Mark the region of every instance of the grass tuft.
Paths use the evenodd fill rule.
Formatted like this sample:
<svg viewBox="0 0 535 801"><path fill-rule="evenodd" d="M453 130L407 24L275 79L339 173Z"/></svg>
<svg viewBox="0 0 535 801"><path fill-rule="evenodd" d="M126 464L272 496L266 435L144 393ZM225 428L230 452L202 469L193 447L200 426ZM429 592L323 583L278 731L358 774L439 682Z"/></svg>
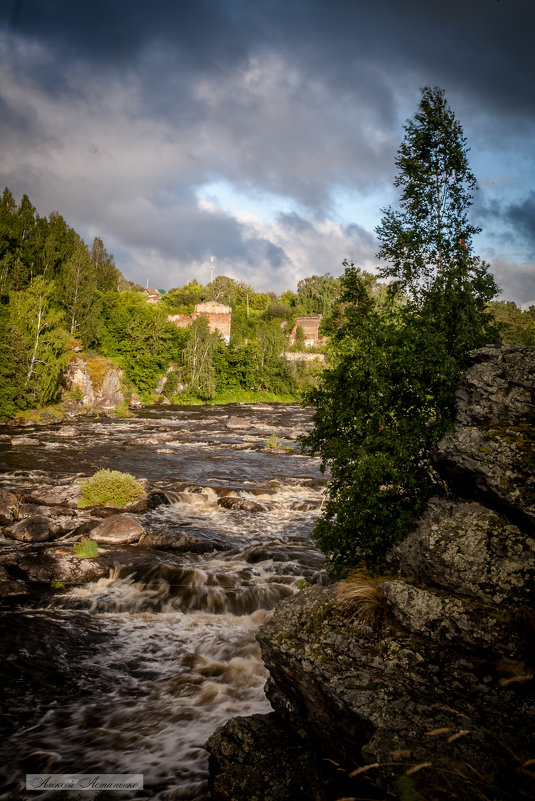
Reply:
<svg viewBox="0 0 535 801"><path fill-rule="evenodd" d="M371 576L362 567L352 571L347 578L338 582L335 586L335 594L341 613L357 623L371 627L376 625L384 606L384 597L382 589L382 585L385 579L381 576Z"/></svg>

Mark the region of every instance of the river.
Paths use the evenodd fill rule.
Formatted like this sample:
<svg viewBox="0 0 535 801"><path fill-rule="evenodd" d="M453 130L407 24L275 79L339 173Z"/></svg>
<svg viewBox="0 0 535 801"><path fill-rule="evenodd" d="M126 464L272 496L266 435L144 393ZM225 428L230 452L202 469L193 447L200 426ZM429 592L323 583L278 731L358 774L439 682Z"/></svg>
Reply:
<svg viewBox="0 0 535 801"><path fill-rule="evenodd" d="M203 746L212 731L231 717L270 711L263 691L266 675L254 634L280 600L298 591L303 582L326 583L322 557L310 540L310 533L322 502L324 483L317 460L299 452L295 437L310 426L310 410L290 405L149 408L129 419L78 418L69 437L62 436L60 426L23 429L32 443L13 448L8 441L0 442L0 486L13 491L39 485L70 483L77 476L87 476L103 467L132 473L166 492L172 502L138 517L148 532L185 531L213 544L217 550L195 554L123 546L117 563L107 578L70 589L53 591L45 588L24 602L11 603L0 612L3 635L1 682L9 697L0 734L0 798L23 789L25 773L143 773L145 787L123 798L201 801L207 798L208 755ZM223 508L216 502L225 494L261 503L264 511L254 512ZM264 447L274 433L286 448L277 453ZM243 428L227 429L229 415L242 419ZM26 796L39 801L48 794L31 792Z"/></svg>

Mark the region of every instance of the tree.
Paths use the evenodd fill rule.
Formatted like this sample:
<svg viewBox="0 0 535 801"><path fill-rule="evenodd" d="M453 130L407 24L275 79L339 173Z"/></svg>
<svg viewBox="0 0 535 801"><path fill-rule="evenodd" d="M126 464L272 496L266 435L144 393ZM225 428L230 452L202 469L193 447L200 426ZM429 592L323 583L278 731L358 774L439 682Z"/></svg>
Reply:
<svg viewBox="0 0 535 801"><path fill-rule="evenodd" d="M392 545L406 535L435 488L431 452L453 419L455 386L470 349L483 344L493 333L486 306L497 290L486 266L471 252L471 238L476 231L467 218L475 181L467 163L465 138L440 89L424 88L416 119L405 126L406 135L395 160L399 170L395 185L401 189L401 211L386 210L378 233L382 246L379 256L389 260L381 275L395 279L385 297L373 289L373 282L349 264L341 280L342 292L323 328L330 334L329 365L318 387L309 392L309 400L315 405L314 428L305 443L322 458L322 469L330 468L329 498L315 529L315 537L337 571L360 561L380 566Z"/></svg>
<svg viewBox="0 0 535 801"><path fill-rule="evenodd" d="M314 275L301 280L298 284L297 289L298 305L300 305L304 313L314 315L320 314L325 315L330 311L336 298L340 292L340 285L339 281L328 273L322 276Z"/></svg>
<svg viewBox="0 0 535 801"><path fill-rule="evenodd" d="M213 357L220 341L217 334L210 332L207 319L200 316L192 325L189 330L189 338L183 353L183 362L186 380L193 392L203 399L210 399L215 397L216 383L216 376L213 361Z"/></svg>
<svg viewBox="0 0 535 801"><path fill-rule="evenodd" d="M471 348L483 344L487 335L494 334L486 305L498 293L494 279L488 272L488 265L472 254L472 237L481 231L470 222L468 213L476 186L476 179L469 167L466 142L461 125L448 105L443 90L437 87L425 87L414 119L405 124L405 136L395 160L398 172L393 185L400 189L400 210L386 209L381 223L376 230L381 246L378 256L388 262L381 272L382 277L394 278L398 286L420 310L425 306L446 335L448 350L459 359Z"/></svg>
<svg viewBox="0 0 535 801"><path fill-rule="evenodd" d="M20 354L20 369L24 377L23 384L25 393L31 398L33 403L44 404L54 399L58 391L60 374L67 362L67 333L63 325L63 313L53 305L54 288L52 282L46 280L42 276L38 276L27 289L10 293L10 326Z"/></svg>

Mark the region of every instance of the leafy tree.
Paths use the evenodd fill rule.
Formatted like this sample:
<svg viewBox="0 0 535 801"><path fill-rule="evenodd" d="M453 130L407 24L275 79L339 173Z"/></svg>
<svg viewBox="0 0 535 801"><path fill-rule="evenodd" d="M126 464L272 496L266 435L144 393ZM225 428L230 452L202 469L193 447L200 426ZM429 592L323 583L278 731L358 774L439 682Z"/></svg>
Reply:
<svg viewBox="0 0 535 801"><path fill-rule="evenodd" d="M303 312L308 315L327 314L332 307L335 300L339 294L340 288L339 280L328 273L322 276L314 275L301 280L298 284L297 289L298 302L301 307Z"/></svg>
<svg viewBox="0 0 535 801"><path fill-rule="evenodd" d="M325 371L320 385L308 395L316 407L313 430L306 442L313 452L321 455L323 468L330 467L329 499L314 534L337 570L362 560L372 565L381 564L392 545L406 534L434 489L430 453L453 419L454 388L470 348L483 344L494 333L485 307L497 290L486 265L471 253L471 237L477 230L469 223L467 213L475 183L468 166L463 131L445 101L442 90L425 88L414 122L409 122L396 162L400 170L395 183L401 190L401 211L387 210L377 233L383 245L379 255L390 261L382 275L395 279L386 297L374 291L373 282L349 264L341 280L342 292L324 326L331 336L330 355L331 368Z"/></svg>
<svg viewBox="0 0 535 801"><path fill-rule="evenodd" d="M25 392L35 403L44 404L54 399L58 391L60 374L67 362L67 332L65 331L63 314L53 303L54 288L53 283L38 275L27 289L10 293L10 325L18 343L20 366L24 379L23 383Z"/></svg>
<svg viewBox="0 0 535 801"><path fill-rule="evenodd" d="M95 237L90 250L90 256L93 267L96 285L97 289L101 292L112 291L117 291L120 276L120 272L114 264L113 256L107 252L102 239Z"/></svg>
<svg viewBox="0 0 535 801"><path fill-rule="evenodd" d="M210 332L208 322L205 317L199 317L192 325L189 330L189 338L183 353L183 361L185 378L192 391L205 400L215 397L216 383L216 377L213 362L213 357L220 341L219 336L215 333Z"/></svg>
<svg viewBox="0 0 535 801"><path fill-rule="evenodd" d="M166 311L147 303L143 295L135 291L119 292L102 293L103 308L102 312L103 324L102 347L106 356L115 359L124 369L127 377L143 395L149 396L154 392L158 379L167 369L172 362L177 363L180 359L188 332L166 321Z"/></svg>
<svg viewBox="0 0 535 801"><path fill-rule="evenodd" d="M92 309L95 297L96 285L96 278L94 264L84 242L79 237L71 256L62 269L60 285L60 300L66 310L70 334L82 334L92 315Z"/></svg>
<svg viewBox="0 0 535 801"><path fill-rule="evenodd" d="M535 345L535 306L530 306L528 310L521 310L513 301L494 301L489 304L489 311L498 328L501 341L507 343L517 343L529 345Z"/></svg>

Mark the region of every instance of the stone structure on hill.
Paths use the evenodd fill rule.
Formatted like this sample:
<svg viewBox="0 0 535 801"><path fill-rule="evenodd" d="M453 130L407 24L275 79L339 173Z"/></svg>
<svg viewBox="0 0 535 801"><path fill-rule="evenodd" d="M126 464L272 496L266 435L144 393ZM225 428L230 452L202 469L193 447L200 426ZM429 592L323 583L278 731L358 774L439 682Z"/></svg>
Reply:
<svg viewBox="0 0 535 801"><path fill-rule="evenodd" d="M380 582L359 578L368 601L355 601L352 610L338 601L337 586L306 588L278 606L272 619L261 628L258 638L270 677L266 688L274 713L232 720L210 737L212 798L216 801L303 801L314 798L330 801L340 798L417 799L440 801L483 799L529 799L535 797L535 347L499 346L476 350L457 391L457 426L439 445L435 463L444 483L443 493L432 499L412 533L395 550L389 572Z"/></svg>
<svg viewBox="0 0 535 801"><path fill-rule="evenodd" d="M158 304L161 300L164 294L165 294L165 290L161 290L156 288L152 288L147 287L143 291L146 297L147 303L152 304Z"/></svg>
<svg viewBox="0 0 535 801"><path fill-rule="evenodd" d="M210 332L217 332L224 340L228 345L230 341L231 329L232 311L231 307L214 301L209 301L195 305L194 313L188 314L182 314L168 315L167 319L179 327L185 328L190 326L194 321L200 317L205 317L208 321Z"/></svg>
<svg viewBox="0 0 535 801"><path fill-rule="evenodd" d="M322 320L322 315L316 315L318 316L298 317L292 330L289 337L289 341L290 345L294 345L297 339L298 332L298 328L302 329L304 345L308 347L314 347L324 345L327 339L319 336L319 327Z"/></svg>

